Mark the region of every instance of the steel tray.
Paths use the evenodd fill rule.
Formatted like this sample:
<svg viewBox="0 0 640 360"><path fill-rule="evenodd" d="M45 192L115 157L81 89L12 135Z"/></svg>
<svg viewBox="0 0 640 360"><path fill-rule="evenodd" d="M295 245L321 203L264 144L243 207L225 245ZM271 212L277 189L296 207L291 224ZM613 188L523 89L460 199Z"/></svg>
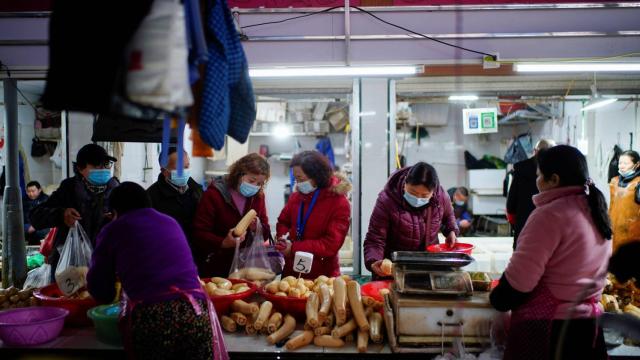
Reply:
<svg viewBox="0 0 640 360"><path fill-rule="evenodd" d="M475 261L474 258L467 254L450 252L434 253L418 251L398 251L392 253L392 261L399 265L412 265L437 268L458 268L466 266Z"/></svg>

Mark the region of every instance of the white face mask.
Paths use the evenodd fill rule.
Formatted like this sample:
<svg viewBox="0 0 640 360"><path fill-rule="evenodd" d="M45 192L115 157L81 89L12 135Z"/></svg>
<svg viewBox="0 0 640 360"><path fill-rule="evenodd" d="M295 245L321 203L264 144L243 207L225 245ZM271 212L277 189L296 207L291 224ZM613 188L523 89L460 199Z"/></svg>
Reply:
<svg viewBox="0 0 640 360"><path fill-rule="evenodd" d="M297 183L297 190L304 194L308 194L316 190L316 187L314 187L309 180L306 181Z"/></svg>

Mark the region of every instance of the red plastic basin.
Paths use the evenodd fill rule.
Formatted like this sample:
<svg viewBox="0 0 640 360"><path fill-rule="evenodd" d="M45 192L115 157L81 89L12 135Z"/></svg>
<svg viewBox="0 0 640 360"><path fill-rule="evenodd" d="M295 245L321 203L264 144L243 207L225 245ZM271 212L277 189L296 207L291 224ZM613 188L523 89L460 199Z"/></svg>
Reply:
<svg viewBox="0 0 640 360"><path fill-rule="evenodd" d="M96 301L92 298L82 299L71 299L63 297L64 295L58 288L57 284L52 284L34 291L34 295L40 302L41 306L48 306L66 309L70 312L65 321L65 325L70 326L88 326L92 325L92 321L87 316L87 311L97 305Z"/></svg>
<svg viewBox="0 0 640 360"><path fill-rule="evenodd" d="M368 296L375 299L377 301L383 301L383 297L380 294L380 290L385 289L389 289L394 280L381 280L379 281L373 281L366 283L361 286L361 294L364 296Z"/></svg>
<svg viewBox="0 0 640 360"><path fill-rule="evenodd" d="M257 286L251 282L245 280L237 279L227 279L233 284L246 283L249 288L249 290L238 294L224 295L217 296L209 295L211 299L217 314L219 317L223 315L228 315L231 305L235 300L245 300L252 296L257 290ZM201 280L206 283L210 282L210 278L202 278Z"/></svg>
<svg viewBox="0 0 640 360"><path fill-rule="evenodd" d="M456 243L456 245L452 248L445 244L434 244L427 247L427 251L432 252L440 253L441 252L450 252L463 253L471 255L473 250L475 246L473 244L463 243Z"/></svg>
<svg viewBox="0 0 640 360"><path fill-rule="evenodd" d="M277 296L268 292L263 287L258 290L259 294L265 299L271 302L276 310L284 315L289 314L295 317L298 321L302 322L306 321L306 298L300 298L285 296Z"/></svg>
<svg viewBox="0 0 640 360"><path fill-rule="evenodd" d="M60 333L64 325L64 319L69 314L68 310L56 307L31 307L8 310L0 312L0 338L6 345L17 346L31 346L46 343L56 338Z"/></svg>

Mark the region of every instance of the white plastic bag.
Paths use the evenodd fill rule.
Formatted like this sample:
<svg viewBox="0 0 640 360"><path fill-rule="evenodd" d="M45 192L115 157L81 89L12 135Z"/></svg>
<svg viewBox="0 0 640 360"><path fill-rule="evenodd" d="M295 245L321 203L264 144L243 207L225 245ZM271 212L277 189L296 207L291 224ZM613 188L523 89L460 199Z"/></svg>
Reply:
<svg viewBox="0 0 640 360"><path fill-rule="evenodd" d="M51 266L48 264L43 264L43 265L28 272L27 277L23 286L23 289L28 289L32 288L34 289L43 287L49 285L50 281Z"/></svg>
<svg viewBox="0 0 640 360"><path fill-rule="evenodd" d="M60 259L57 266L55 276L56 282L62 293L67 296L70 296L86 286L86 277L89 267L91 259L92 249L89 239L79 223L76 221L75 225L70 228L65 242L60 253Z"/></svg>
<svg viewBox="0 0 640 360"><path fill-rule="evenodd" d="M126 79L126 92L128 97L137 103L168 111L172 111L179 107L189 106L193 104L193 98L189 81L188 56L184 10L183 6L176 0L155 0L149 13L142 22L132 39L129 48L129 61Z"/></svg>
<svg viewBox="0 0 640 360"><path fill-rule="evenodd" d="M269 247L265 245L262 230L259 219L257 219L256 231L252 233L251 238L245 241L252 241L248 246L243 249L239 249L239 243L236 247L234 258L230 271L229 278L236 279L244 279L252 281L260 281L273 280L277 274L272 267L272 262L269 256Z"/></svg>

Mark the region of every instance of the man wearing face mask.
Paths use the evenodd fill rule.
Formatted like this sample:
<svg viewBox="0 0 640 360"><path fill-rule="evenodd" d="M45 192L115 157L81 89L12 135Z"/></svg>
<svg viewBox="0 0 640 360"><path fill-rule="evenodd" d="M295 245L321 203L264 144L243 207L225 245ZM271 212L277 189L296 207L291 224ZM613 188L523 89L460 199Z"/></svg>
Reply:
<svg viewBox="0 0 640 360"><path fill-rule="evenodd" d="M454 213L456 219L456 223L460 230L461 235L466 233L471 227L472 222L473 218L469 211L468 206L469 190L465 187L455 187L447 190L447 192L453 205Z"/></svg>
<svg viewBox="0 0 640 360"><path fill-rule="evenodd" d="M449 197L447 193L440 185L436 171L432 166L424 162L420 162L412 166L401 169L391 175L384 189L379 195L369 223L369 228L364 241L364 253L365 265L373 274L374 278L384 277L385 275L380 266L384 258L391 259L391 254L395 251L425 251L429 245L438 243L438 233L441 229L446 238L446 242L450 247L456 244L459 232Z"/></svg>
<svg viewBox="0 0 640 360"><path fill-rule="evenodd" d="M59 256L58 249L64 244L70 227L78 221L88 236L94 248L97 235L105 224L110 220L109 206L108 202L111 191L119 185L119 181L112 175L111 168L116 159L108 155L105 149L96 144L87 144L78 151L74 168L75 176L65 179L57 190L53 192L49 199L32 210L30 214L31 224L36 230L55 227L58 229L49 261L52 267L51 272L51 278L53 282Z"/></svg>
<svg viewBox="0 0 640 360"><path fill-rule="evenodd" d="M198 204L203 193L201 186L190 177L190 160L188 155L185 151L183 160L184 168L181 176L176 169L178 154L175 147L170 147L168 151L168 163L166 168L162 168L157 181L146 190L154 209L171 217L179 223L185 234L190 244L192 243L191 230L193 220Z"/></svg>

